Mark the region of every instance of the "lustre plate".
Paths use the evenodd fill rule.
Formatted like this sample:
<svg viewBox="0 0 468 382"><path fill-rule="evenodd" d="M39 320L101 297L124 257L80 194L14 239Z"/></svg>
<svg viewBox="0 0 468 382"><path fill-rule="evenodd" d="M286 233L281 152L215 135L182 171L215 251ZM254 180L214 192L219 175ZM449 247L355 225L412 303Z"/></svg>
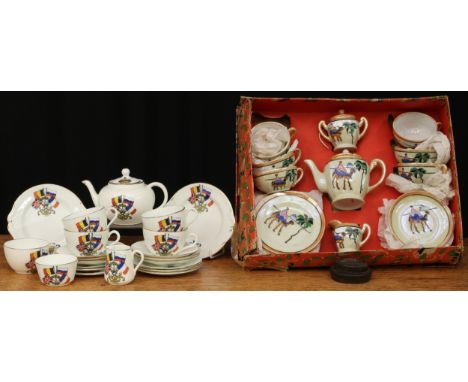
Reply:
<svg viewBox="0 0 468 382"><path fill-rule="evenodd" d="M305 193L290 191L285 192L276 193L261 200L255 209L257 233L262 241L264 249L272 253L294 253L309 252L315 248L319 243L323 236L325 227L325 220L323 212L317 202Z"/></svg>
<svg viewBox="0 0 468 382"><path fill-rule="evenodd" d="M394 203L389 212L389 226L393 234L399 241L405 245L414 243L415 247L434 248L448 245L453 233L453 217L448 207L443 203L430 194L422 191L417 191L401 195Z"/></svg>

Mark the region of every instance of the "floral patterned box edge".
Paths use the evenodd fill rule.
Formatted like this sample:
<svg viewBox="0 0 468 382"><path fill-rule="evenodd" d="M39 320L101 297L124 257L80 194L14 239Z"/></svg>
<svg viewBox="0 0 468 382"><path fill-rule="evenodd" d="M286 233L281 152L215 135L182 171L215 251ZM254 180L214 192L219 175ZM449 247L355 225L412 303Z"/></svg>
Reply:
<svg viewBox="0 0 468 382"><path fill-rule="evenodd" d="M338 258L349 257L357 258L371 265L445 264L458 264L462 257L464 249L459 190L455 156L455 148L451 122L449 102L447 96L436 96L438 97L420 98L339 100L329 99L291 99L279 98L261 99L262 102L276 102L293 101L302 102L337 101L374 102L378 103L393 102L409 102L414 101L443 103L447 110L449 123L448 130L448 137L451 143L451 168L453 176L453 185L456 195L453 202L452 209L455 220L455 237L454 244L448 247L436 248L388 250L383 249L375 250L364 250L342 254L334 252L303 253L291 254L259 254L257 250L257 239L254 212L254 186L252 174L252 162L250 146L251 117L253 110L253 104L258 98L242 97L237 108L236 118L237 130L236 141L237 145L236 176L236 225L232 243L232 255L235 261L246 269L258 269L262 268L284 270L295 268L324 267L332 265Z"/></svg>

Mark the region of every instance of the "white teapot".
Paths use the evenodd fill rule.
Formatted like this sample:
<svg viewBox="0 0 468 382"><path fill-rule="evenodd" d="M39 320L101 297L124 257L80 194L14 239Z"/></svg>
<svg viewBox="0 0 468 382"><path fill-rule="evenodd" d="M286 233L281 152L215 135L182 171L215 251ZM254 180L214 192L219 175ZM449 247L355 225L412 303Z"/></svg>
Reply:
<svg viewBox="0 0 468 382"><path fill-rule="evenodd" d="M323 173L318 169L314 162L309 159L305 160L311 171L319 191L327 193L334 208L338 210L353 210L360 209L364 203L364 198L367 193L373 190L383 182L386 174L386 167L384 162L379 159L373 159L369 164L356 154L349 153L347 149L343 153L333 156L326 165ZM381 178L374 184L369 186L370 174L377 166L381 167Z"/></svg>
<svg viewBox="0 0 468 382"><path fill-rule="evenodd" d="M157 208L163 206L167 203L168 197L167 189L162 183L154 182L146 184L140 179L130 177L130 170L125 167L122 171L122 177L109 181L108 185L102 188L99 195L89 180L83 180L82 183L86 185L90 193L95 206L103 206L107 209L114 207L118 212L118 216L114 224L129 226L141 223L141 216L144 212L154 209L155 195L152 188L157 187L161 189L164 195L164 200ZM108 219L112 218L112 213L109 213Z"/></svg>

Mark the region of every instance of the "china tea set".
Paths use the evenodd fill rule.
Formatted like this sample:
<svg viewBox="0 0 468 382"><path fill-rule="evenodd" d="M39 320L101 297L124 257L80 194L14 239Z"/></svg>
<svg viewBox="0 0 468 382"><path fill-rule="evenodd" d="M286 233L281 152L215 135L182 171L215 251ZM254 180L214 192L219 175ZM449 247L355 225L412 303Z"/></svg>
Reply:
<svg viewBox="0 0 468 382"><path fill-rule="evenodd" d="M234 223L234 214L229 200L217 187L204 183L191 184L182 188L168 202L168 194L164 184L157 182L146 184L141 180L131 177L129 169L122 169L122 177L112 180L98 194L89 181L83 181L90 191L95 207L86 209L75 194L62 186L51 184L43 184L29 188L17 198L8 217L8 229L13 238L3 245L7 262L14 271L21 274L37 273L41 282L49 286L61 286L70 284L76 276L103 275L107 283L114 285L124 285L133 281L137 271L153 275L177 275L196 271L201 267L203 258L212 257L219 252L231 237ZM128 246L120 242L120 233L110 227L143 227L143 240ZM162 203L154 209L155 197L152 187L160 188L164 194ZM213 232L217 233L216 238L211 237Z"/></svg>
<svg viewBox="0 0 468 382"><path fill-rule="evenodd" d="M310 194L291 190L302 180L303 172L297 165L302 153L296 140L294 146L290 144L296 131L276 122L261 122L251 129L254 186L265 195L257 194L255 210L257 233L263 249L271 253L289 253L310 252L318 248L324 233L325 225L325 216L318 202ZM358 118L341 110L327 122L321 120L318 124L318 136L323 145L337 153L332 156L321 172L312 159L303 160L311 172L319 191L328 195L334 211L350 211L365 208L365 196L379 187L387 176L385 161L376 158L368 162L357 153L358 143L365 135L370 125L365 117ZM398 202L406 207L392 210L388 220L395 237L407 246L410 238L402 233L407 231L422 234L417 239L411 238L418 246L447 245L453 227L451 212L433 196L422 191L403 194ZM393 122L394 139L402 146L394 145L393 150L399 163L396 168L401 175L417 173L413 182L424 182L427 176L435 172L446 173L448 167L444 164L434 163L437 156L435 150L417 150L416 145L430 137L437 131L438 124L429 116L423 113L410 112L400 114ZM345 223L335 219L329 222L337 253L356 252L369 240L372 231L369 224ZM370 183L371 174L378 167L381 175L375 183ZM267 156L262 151L266 146L270 149ZM414 161L418 161L418 170L414 170ZM268 128L273 128L274 134L268 134Z"/></svg>

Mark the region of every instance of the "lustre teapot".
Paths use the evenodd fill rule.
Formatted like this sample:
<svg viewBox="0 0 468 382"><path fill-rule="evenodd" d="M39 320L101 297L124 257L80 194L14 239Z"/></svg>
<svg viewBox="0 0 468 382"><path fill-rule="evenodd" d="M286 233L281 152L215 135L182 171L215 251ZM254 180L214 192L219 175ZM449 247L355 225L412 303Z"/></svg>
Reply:
<svg viewBox="0 0 468 382"><path fill-rule="evenodd" d="M88 187L95 206L103 206L107 209L113 207L117 210L118 214L115 224L120 225L129 226L138 224L142 221L141 217L143 213L154 208L155 199L155 195L152 188L157 187L161 189L164 195L163 201L158 207L164 206L167 202L168 198L167 188L161 183L155 182L146 185L141 179L130 177L130 170L126 168L122 170L122 177L109 181L108 185L101 189L98 195L94 187L88 179L81 182ZM112 213L108 213L108 218L112 218Z"/></svg>
<svg viewBox="0 0 468 382"><path fill-rule="evenodd" d="M334 208L338 210L353 210L360 209L364 203L364 198L368 191L372 191L382 183L386 174L386 167L384 162L378 158L371 161L370 166L359 155L350 153L346 149L344 152L333 156L326 165L323 173L319 171L314 162L309 159L304 160L311 170L316 184L320 191L328 194ZM369 186L370 174L376 166L380 166L382 170L381 178L373 185Z"/></svg>

